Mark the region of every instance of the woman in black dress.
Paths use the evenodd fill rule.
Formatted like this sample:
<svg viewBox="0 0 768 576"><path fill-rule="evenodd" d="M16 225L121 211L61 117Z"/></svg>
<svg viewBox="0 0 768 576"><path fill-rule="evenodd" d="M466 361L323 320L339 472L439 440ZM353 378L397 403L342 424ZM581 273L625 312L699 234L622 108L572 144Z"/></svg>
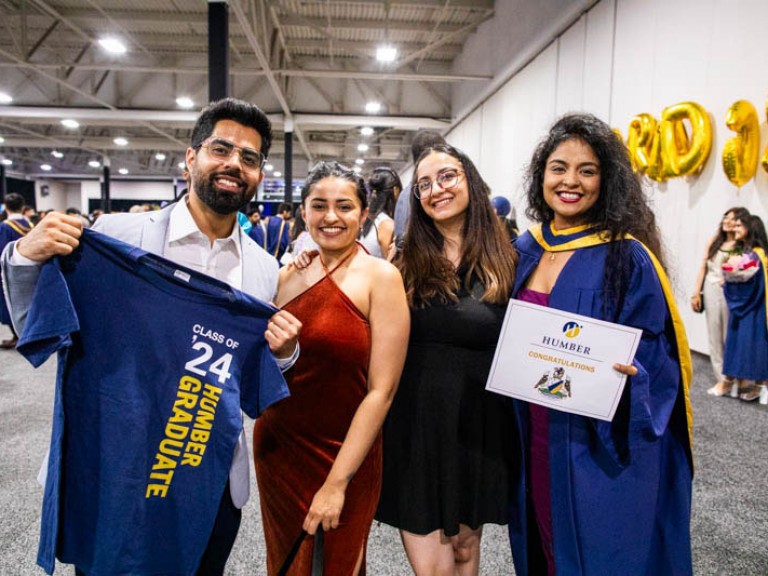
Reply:
<svg viewBox="0 0 768 576"><path fill-rule="evenodd" d="M506 524L516 433L505 398L484 390L514 278L515 254L489 201L489 189L468 156L448 145L426 149L415 164L410 220L399 262L412 314L409 348L400 386L384 428L384 477L377 519L400 529L408 559L416 574L478 574L482 525L486 523Z"/></svg>

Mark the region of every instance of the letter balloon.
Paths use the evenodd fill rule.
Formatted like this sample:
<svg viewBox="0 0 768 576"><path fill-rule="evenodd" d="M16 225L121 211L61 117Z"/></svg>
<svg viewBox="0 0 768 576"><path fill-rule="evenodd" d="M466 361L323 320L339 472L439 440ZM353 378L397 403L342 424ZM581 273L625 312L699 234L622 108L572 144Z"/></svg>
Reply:
<svg viewBox="0 0 768 576"><path fill-rule="evenodd" d="M766 149L761 159L761 165L764 171L768 172L768 147L766 147ZM768 119L768 98L766 101L766 116Z"/></svg>
<svg viewBox="0 0 768 576"><path fill-rule="evenodd" d="M707 112L703 107L694 102L683 102L663 109L659 132L663 168L662 175L667 178L684 176L698 172L706 162L711 151L712 143L712 130L711 121ZM689 136L686 130L684 123L687 119L692 129Z"/></svg>
<svg viewBox="0 0 768 576"><path fill-rule="evenodd" d="M722 165L727 178L735 185L740 187L753 178L756 172L758 163L760 130L757 111L751 103L745 100L739 100L732 105L727 112L726 119L726 126L738 134L734 137L729 139L725 144L722 156Z"/></svg>
<svg viewBox="0 0 768 576"><path fill-rule="evenodd" d="M651 162L651 148L656 134L657 122L655 118L650 114L646 113L640 113L631 120L628 131L627 145L633 169L638 172L646 172Z"/></svg>

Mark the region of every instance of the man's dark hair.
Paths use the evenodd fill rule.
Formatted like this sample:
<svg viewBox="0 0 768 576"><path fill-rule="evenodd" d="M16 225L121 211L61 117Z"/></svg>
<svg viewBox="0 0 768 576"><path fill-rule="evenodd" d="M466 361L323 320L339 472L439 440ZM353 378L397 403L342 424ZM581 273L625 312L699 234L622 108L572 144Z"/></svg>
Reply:
<svg viewBox="0 0 768 576"><path fill-rule="evenodd" d="M413 162L415 163L426 149L447 144L446 140L438 132L430 130L421 130L417 132L412 141L411 148Z"/></svg>
<svg viewBox="0 0 768 576"><path fill-rule="evenodd" d="M284 202L278 205L277 214L282 214L285 212L289 212L293 215L293 208L291 203Z"/></svg>
<svg viewBox="0 0 768 576"><path fill-rule="evenodd" d="M256 105L240 100L232 98L226 98L213 102L203 109L193 129L191 139L191 148L198 149L202 144L212 133L217 122L224 120L230 120L254 129L260 134L262 140L261 151L265 159L268 156L272 141L272 132L271 123L265 113Z"/></svg>
<svg viewBox="0 0 768 576"><path fill-rule="evenodd" d="M81 215L81 211L78 209L74 207L70 207L65 210L65 214L70 215Z"/></svg>
<svg viewBox="0 0 768 576"><path fill-rule="evenodd" d="M24 197L17 193L10 193L4 196L4 203L8 212L12 212L16 213L21 212L22 208L24 205Z"/></svg>
<svg viewBox="0 0 768 576"><path fill-rule="evenodd" d="M257 214L261 215L261 212L257 205L253 207L248 209L247 214L248 217L252 216L255 213L259 213Z"/></svg>

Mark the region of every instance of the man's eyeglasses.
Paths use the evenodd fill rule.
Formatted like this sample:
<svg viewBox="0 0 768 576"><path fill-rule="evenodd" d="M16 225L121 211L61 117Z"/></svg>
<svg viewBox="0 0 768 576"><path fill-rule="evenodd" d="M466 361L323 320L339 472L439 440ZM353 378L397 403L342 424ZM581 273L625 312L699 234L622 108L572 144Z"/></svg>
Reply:
<svg viewBox="0 0 768 576"><path fill-rule="evenodd" d="M457 185L463 173L456 169L446 169L438 173L434 181L426 177L419 180L412 186L412 191L416 198L420 199L431 194L433 189L433 185L436 184L443 190L451 189Z"/></svg>
<svg viewBox="0 0 768 576"><path fill-rule="evenodd" d="M262 153L254 149L240 147L222 138L217 138L203 143L199 146L206 148L209 154L215 158L222 161L228 160L235 151L239 154L242 166L246 169L254 171L261 169L266 160Z"/></svg>

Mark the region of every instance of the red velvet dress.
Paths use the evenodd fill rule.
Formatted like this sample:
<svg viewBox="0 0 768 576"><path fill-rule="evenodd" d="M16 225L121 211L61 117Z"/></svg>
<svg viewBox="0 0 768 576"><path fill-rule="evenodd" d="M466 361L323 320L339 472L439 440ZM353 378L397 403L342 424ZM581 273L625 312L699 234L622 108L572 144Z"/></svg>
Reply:
<svg viewBox="0 0 768 576"><path fill-rule="evenodd" d="M292 395L268 408L255 424L253 448L267 551L268 574L276 574L300 532L313 497L325 481L359 405L367 393L367 378L371 343L369 322L327 274L323 279L283 306L301 321L300 356L293 368L285 374ZM380 493L382 465L381 434L348 486L338 528L326 533L324 541L324 573L336 576L352 575L360 551L365 547ZM309 536L304 541L289 574L299 576L310 575L313 539ZM365 573L365 559L361 573Z"/></svg>

